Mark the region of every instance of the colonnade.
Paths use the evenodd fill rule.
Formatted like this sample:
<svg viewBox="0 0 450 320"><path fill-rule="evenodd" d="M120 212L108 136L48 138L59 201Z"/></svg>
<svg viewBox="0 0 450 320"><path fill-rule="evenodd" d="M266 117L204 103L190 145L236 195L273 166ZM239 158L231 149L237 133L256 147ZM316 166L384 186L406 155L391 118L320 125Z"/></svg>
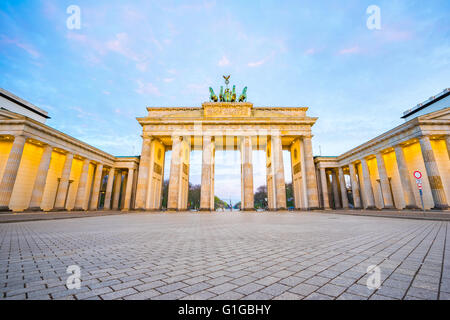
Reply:
<svg viewBox="0 0 450 320"><path fill-rule="evenodd" d="M316 161L319 186L321 207L325 209L347 209L351 207L357 209L422 209L422 203L419 189L413 175L414 171L420 171L422 175L422 192L425 209L435 209L444 210L449 208L450 186L449 136L439 136L423 135L419 137L398 143L390 147L385 147L365 154L352 156L350 160L342 159L331 162L326 158Z"/></svg>
<svg viewBox="0 0 450 320"><path fill-rule="evenodd" d="M241 210L254 210L253 162L252 153L256 144L266 150L266 170L268 197L268 209L273 210L286 210L286 195L284 171L282 137L279 133L262 137L253 135L227 136L226 140L231 141L233 150L236 146L241 155ZM143 141L136 195L136 209L145 210L160 210L162 202L163 169L159 173L154 169L164 165L164 157L156 157L157 152L165 153L166 147L161 138L156 136L144 136ZM291 162L295 170L294 196L296 200L294 206L298 209L315 209L319 207L318 196L310 136L300 136L298 137L288 137L292 144L283 146L295 154ZM186 210L188 205L190 153L193 147L191 136L172 134L171 139L172 155L170 165L167 206L167 210L178 211ZM214 184L215 152L216 148L228 147L216 143L216 138L224 138L210 134L201 134L201 145L198 149L202 150L200 211L214 211Z"/></svg>
<svg viewBox="0 0 450 320"><path fill-rule="evenodd" d="M132 192L135 172L135 168L120 168L102 163L97 159L91 159L84 157L69 149L65 150L23 135L2 137L2 160L0 164L0 211L34 211L97 210L101 204L102 209L129 210L132 206Z"/></svg>

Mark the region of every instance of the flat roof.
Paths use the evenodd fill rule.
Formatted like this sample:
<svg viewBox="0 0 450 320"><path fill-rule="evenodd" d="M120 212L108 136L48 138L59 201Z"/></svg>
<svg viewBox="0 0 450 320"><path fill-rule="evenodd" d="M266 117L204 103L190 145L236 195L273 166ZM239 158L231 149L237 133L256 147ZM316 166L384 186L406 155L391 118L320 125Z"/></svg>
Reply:
<svg viewBox="0 0 450 320"><path fill-rule="evenodd" d="M33 112L47 119L50 119L47 112L42 109L41 109L27 101L22 99L8 91L2 88L0 88L0 96L23 107L28 110Z"/></svg>
<svg viewBox="0 0 450 320"><path fill-rule="evenodd" d="M431 97L425 101L416 105L416 106L403 112L403 116L400 118L405 118L419 111L436 102L444 98L449 95L450 95L450 88L447 88L443 90L443 91L436 95Z"/></svg>

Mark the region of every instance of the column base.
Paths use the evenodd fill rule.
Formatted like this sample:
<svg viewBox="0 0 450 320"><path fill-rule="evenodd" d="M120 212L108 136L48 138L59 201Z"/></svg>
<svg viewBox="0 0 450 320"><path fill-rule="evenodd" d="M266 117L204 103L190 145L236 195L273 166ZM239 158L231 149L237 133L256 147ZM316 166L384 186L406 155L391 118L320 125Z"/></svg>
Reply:
<svg viewBox="0 0 450 320"><path fill-rule="evenodd" d="M38 207L31 207L29 208L24 210L24 212L40 212L45 211L42 208Z"/></svg>
<svg viewBox="0 0 450 320"><path fill-rule="evenodd" d="M66 208L54 208L48 211L52 212L67 211L67 209Z"/></svg>
<svg viewBox="0 0 450 320"><path fill-rule="evenodd" d="M245 209L241 209L241 211L255 211L255 209L253 208L243 208Z"/></svg>
<svg viewBox="0 0 450 320"><path fill-rule="evenodd" d="M208 208L207 208L200 208L199 211L210 211L211 212L215 210Z"/></svg>
<svg viewBox="0 0 450 320"><path fill-rule="evenodd" d="M398 210L396 207L392 206L386 206L381 209L383 210L389 210L393 211Z"/></svg>
<svg viewBox="0 0 450 320"><path fill-rule="evenodd" d="M432 210L449 210L449 206L447 205L436 205L432 208L430 209Z"/></svg>
<svg viewBox="0 0 450 320"><path fill-rule="evenodd" d="M408 205L403 209L412 210L422 210L422 209L415 205Z"/></svg>
<svg viewBox="0 0 450 320"><path fill-rule="evenodd" d="M83 208L77 207L75 208L74 208L70 211L86 211L88 210Z"/></svg>
<svg viewBox="0 0 450 320"><path fill-rule="evenodd" d="M7 212L12 212L12 210L8 207L10 206L0 206L0 212L6 213Z"/></svg>
<svg viewBox="0 0 450 320"><path fill-rule="evenodd" d="M375 206L369 206L363 209L367 210L377 210L379 209Z"/></svg>
<svg viewBox="0 0 450 320"><path fill-rule="evenodd" d="M319 207L310 207L305 210L310 211L314 211L321 210L321 208Z"/></svg>

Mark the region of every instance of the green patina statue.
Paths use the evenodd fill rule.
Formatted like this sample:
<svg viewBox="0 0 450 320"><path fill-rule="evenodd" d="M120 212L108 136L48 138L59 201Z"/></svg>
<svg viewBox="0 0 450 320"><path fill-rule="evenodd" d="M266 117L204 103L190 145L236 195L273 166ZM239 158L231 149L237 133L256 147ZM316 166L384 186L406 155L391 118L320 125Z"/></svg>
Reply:
<svg viewBox="0 0 450 320"><path fill-rule="evenodd" d="M220 92L219 96L220 102L224 102L224 101L223 86L220 87Z"/></svg>
<svg viewBox="0 0 450 320"><path fill-rule="evenodd" d="M247 87L244 87L243 91L242 92L242 93L239 98L239 102L242 102L247 101Z"/></svg>
<svg viewBox="0 0 450 320"><path fill-rule="evenodd" d="M225 91L222 85L220 89L219 97L216 96L212 88L210 87L209 86L210 94L210 101L217 102L217 101L224 102L236 102L237 100L236 87L234 84L232 89L231 91L228 87L230 75L226 76L222 76L224 77L226 86ZM247 101L247 88L246 86L239 97L238 101L241 102Z"/></svg>
<svg viewBox="0 0 450 320"><path fill-rule="evenodd" d="M210 86L209 88L210 94L210 101L212 101L217 102L218 100L218 99L213 90Z"/></svg>

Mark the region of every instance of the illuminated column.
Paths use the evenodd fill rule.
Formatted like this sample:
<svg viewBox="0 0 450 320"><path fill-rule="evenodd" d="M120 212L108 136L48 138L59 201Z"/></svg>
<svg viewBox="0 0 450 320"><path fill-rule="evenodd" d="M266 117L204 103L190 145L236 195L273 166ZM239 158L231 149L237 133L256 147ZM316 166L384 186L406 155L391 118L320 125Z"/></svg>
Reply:
<svg viewBox="0 0 450 320"><path fill-rule="evenodd" d="M327 180L326 175L325 168L320 168L321 186L322 190L323 204L323 208L327 210L328 209L330 209L329 202L327 186Z"/></svg>
<svg viewBox="0 0 450 320"><path fill-rule="evenodd" d="M405 209L417 209L418 207L415 202L415 199L407 166L402 146L398 145L394 147L396 158L397 166L400 178L401 185L405 203Z"/></svg>
<svg viewBox="0 0 450 320"><path fill-rule="evenodd" d="M53 148L49 145L45 145L38 169L35 181L29 206L29 211L41 211L41 204L43 196L45 186L51 158Z"/></svg>
<svg viewBox="0 0 450 320"><path fill-rule="evenodd" d="M429 136L422 136L419 140L422 152L424 162L427 173L434 202L434 209L448 209L448 205L442 182L440 173L436 162L436 158L433 150L431 145Z"/></svg>
<svg viewBox="0 0 450 320"><path fill-rule="evenodd" d="M181 160L181 137L175 134L172 138L173 142L172 149L172 154L170 172L168 192L168 202L167 206L168 210L178 210L178 200L180 192L181 166L182 161Z"/></svg>
<svg viewBox="0 0 450 320"><path fill-rule="evenodd" d="M373 191L370 177L370 173L368 167L366 158L362 158L361 161L362 173L363 177L364 189L364 193L365 205L366 205L365 209L375 209L375 203Z"/></svg>
<svg viewBox="0 0 450 320"><path fill-rule="evenodd" d="M112 206L113 210L115 210L119 209L119 202L121 189L122 179L122 172L119 168L119 170L117 170L117 174L115 178L113 194L113 201Z"/></svg>
<svg viewBox="0 0 450 320"><path fill-rule="evenodd" d="M123 208L124 211L128 211L130 208L131 195L132 191L133 180L134 170L133 168L129 168L128 171L126 188Z"/></svg>
<svg viewBox="0 0 450 320"><path fill-rule="evenodd" d="M241 143L240 147L241 153L241 195L241 209L247 211L254 210L254 204L253 181L253 175L252 152L252 138L249 136L245 136L241 138Z"/></svg>
<svg viewBox="0 0 450 320"><path fill-rule="evenodd" d="M111 200L113 184L114 179L115 169L114 168L110 168L108 175L108 179L106 188L104 206L103 210L109 210L111 207Z"/></svg>
<svg viewBox="0 0 450 320"><path fill-rule="evenodd" d="M11 196L17 175L19 168L24 147L27 138L24 136L16 136L13 143L4 171L3 176L0 183L0 211L9 211L9 204Z"/></svg>
<svg viewBox="0 0 450 320"><path fill-rule="evenodd" d="M67 153L62 173L58 187L57 192L55 203L52 211L58 211L65 210L66 203L68 192L70 175L72 166L73 159L74 155L71 153Z"/></svg>
<svg viewBox="0 0 450 320"><path fill-rule="evenodd" d="M345 179L342 166L341 168L340 166L338 169L340 188L341 189L342 207L344 209L348 209L349 207L349 205L347 195L347 191L345 181Z"/></svg>
<svg viewBox="0 0 450 320"><path fill-rule="evenodd" d="M214 181L213 183L214 175L214 142L211 136L203 136L203 144L202 165L201 188L200 211L207 211L214 210Z"/></svg>
<svg viewBox="0 0 450 320"><path fill-rule="evenodd" d="M381 152L378 152L376 155L377 164L381 187L382 193L383 194L384 206L385 209L394 209L392 196L391 194L389 182L387 174L385 165L384 158Z"/></svg>
<svg viewBox="0 0 450 320"><path fill-rule="evenodd" d="M84 159L82 169L78 186L77 194L75 204L74 210L86 210L87 208L86 203L87 205L86 193L87 195L87 187L89 168L90 160L88 159Z"/></svg>
<svg viewBox="0 0 450 320"><path fill-rule="evenodd" d="M332 187L334 200L335 208L336 209L341 207L340 197L338 187L338 178L337 169L332 169Z"/></svg>
<svg viewBox="0 0 450 320"><path fill-rule="evenodd" d="M350 162L349 166L351 185L352 189L352 193L354 205L354 209L360 209L361 207L360 189L356 175L355 164Z"/></svg>
<svg viewBox="0 0 450 320"><path fill-rule="evenodd" d="M149 173L151 169L150 166L151 148L151 144L152 138L148 137L143 137L142 150L139 165L138 177L136 195L136 209L144 210L146 206L146 201L149 190L148 191L149 181Z"/></svg>
<svg viewBox="0 0 450 320"><path fill-rule="evenodd" d="M274 173L276 193L276 204L277 210L286 210L286 191L284 171L284 166L282 150L282 145L281 136L277 134L272 136L272 148L274 164ZM251 198L253 204L253 189Z"/></svg>
<svg viewBox="0 0 450 320"><path fill-rule="evenodd" d="M90 210L97 210L98 206L99 197L99 193L101 185L102 179L103 164L98 163L97 166L95 174L93 186L91 199L89 207Z"/></svg>
<svg viewBox="0 0 450 320"><path fill-rule="evenodd" d="M306 183L308 200L308 209L319 209L319 201L317 183L315 171L315 167L313 157L311 137L305 136L302 140L303 144L303 148L305 156Z"/></svg>
<svg viewBox="0 0 450 320"><path fill-rule="evenodd" d="M447 151L450 159L450 135L448 135L445 137L447 150Z"/></svg>

